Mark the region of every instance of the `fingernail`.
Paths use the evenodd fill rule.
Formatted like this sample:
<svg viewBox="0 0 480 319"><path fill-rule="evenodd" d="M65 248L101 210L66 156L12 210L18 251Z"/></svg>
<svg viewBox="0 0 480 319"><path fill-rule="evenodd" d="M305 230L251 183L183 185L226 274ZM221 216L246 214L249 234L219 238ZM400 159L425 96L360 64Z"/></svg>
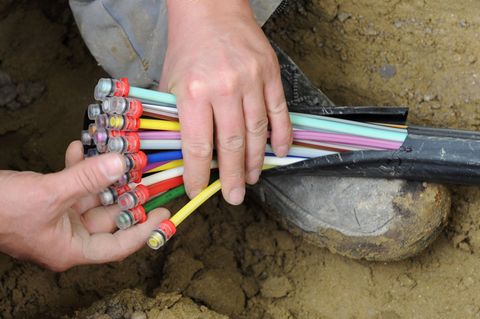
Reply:
<svg viewBox="0 0 480 319"><path fill-rule="evenodd" d="M287 145L281 145L283 146L279 146L276 148L276 152L275 152L278 157L284 157L288 154L289 148L289 146Z"/></svg>
<svg viewBox="0 0 480 319"><path fill-rule="evenodd" d="M245 195L245 188L244 187L240 187L232 189L229 194L228 202L233 205L238 205L242 203Z"/></svg>
<svg viewBox="0 0 480 319"><path fill-rule="evenodd" d="M106 177L113 182L117 181L125 172L126 168L125 160L122 156L115 154L113 154L109 156L104 156L102 157L102 161L101 163L102 169Z"/></svg>
<svg viewBox="0 0 480 319"><path fill-rule="evenodd" d="M257 169L252 169L254 170L249 171L247 175L248 184L252 184L252 185L258 182L261 171Z"/></svg>
<svg viewBox="0 0 480 319"><path fill-rule="evenodd" d="M195 190L193 190L189 192L189 198L192 199L198 195L201 191L202 190L197 189Z"/></svg>

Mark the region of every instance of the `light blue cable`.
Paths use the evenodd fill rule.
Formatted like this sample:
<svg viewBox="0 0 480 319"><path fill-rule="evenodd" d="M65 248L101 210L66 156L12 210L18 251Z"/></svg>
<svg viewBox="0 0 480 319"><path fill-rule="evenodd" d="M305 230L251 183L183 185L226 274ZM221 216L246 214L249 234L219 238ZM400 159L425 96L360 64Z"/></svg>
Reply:
<svg viewBox="0 0 480 319"><path fill-rule="evenodd" d="M309 114L290 112L290 114L294 114L302 117L317 118L325 119L326 118L333 122L338 122L350 124L355 123L356 126L359 126L376 128L387 131L396 131L394 132L403 131L406 133L408 132L405 129L395 128L381 125L362 122L358 122L334 117Z"/></svg>
<svg viewBox="0 0 480 319"><path fill-rule="evenodd" d="M388 130L384 130L381 128L358 125L354 122L349 123L336 121L332 121L332 119L327 117L320 117L315 118L302 116L294 113L290 113L290 118L293 125L313 129L318 128L329 131L338 133L355 135L359 136L396 141L400 142L404 142L407 136L406 132L401 130L397 132Z"/></svg>
<svg viewBox="0 0 480 319"><path fill-rule="evenodd" d="M130 86L129 97L139 99L143 101L147 101L160 103L165 104L176 105L176 97L172 94L161 92L155 90L151 90Z"/></svg>

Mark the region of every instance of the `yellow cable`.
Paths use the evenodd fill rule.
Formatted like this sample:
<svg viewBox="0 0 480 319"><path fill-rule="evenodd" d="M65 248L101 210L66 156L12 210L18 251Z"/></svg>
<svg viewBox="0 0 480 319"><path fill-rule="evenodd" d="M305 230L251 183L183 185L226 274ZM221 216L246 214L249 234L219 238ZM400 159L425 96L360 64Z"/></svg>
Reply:
<svg viewBox="0 0 480 319"><path fill-rule="evenodd" d="M200 206L212 196L216 193L221 189L221 185L220 180L217 180L211 184L189 202L177 212L174 216L169 219L176 227L181 223Z"/></svg>
<svg viewBox="0 0 480 319"><path fill-rule="evenodd" d="M162 120L150 119L140 118L140 129L158 130L171 131L180 131L180 126L179 122L168 121Z"/></svg>
<svg viewBox="0 0 480 319"><path fill-rule="evenodd" d="M195 197L192 199L173 216L169 219L176 227L180 224L187 218L200 206L211 197L219 191L221 190L221 185L220 180L217 180L211 184ZM274 167L274 165L264 165L261 170L266 170Z"/></svg>
<svg viewBox="0 0 480 319"><path fill-rule="evenodd" d="M174 160L167 163L152 169L146 172L147 173L152 173L166 170L178 167L183 166L183 160Z"/></svg>

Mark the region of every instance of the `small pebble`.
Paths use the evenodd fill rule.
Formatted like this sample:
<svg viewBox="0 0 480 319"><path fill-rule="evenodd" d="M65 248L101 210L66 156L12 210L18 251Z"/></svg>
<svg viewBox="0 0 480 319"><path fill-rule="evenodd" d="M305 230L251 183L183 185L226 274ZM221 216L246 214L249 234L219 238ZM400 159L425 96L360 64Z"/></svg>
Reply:
<svg viewBox="0 0 480 319"><path fill-rule="evenodd" d="M396 67L390 64L384 64L378 71L381 77L385 79L389 79L395 76L396 74Z"/></svg>
<svg viewBox="0 0 480 319"><path fill-rule="evenodd" d="M2 87L4 86L12 83L10 76L5 72L1 70L0 71L0 87Z"/></svg>
<svg viewBox="0 0 480 319"><path fill-rule="evenodd" d="M338 12L337 18L339 21L343 23L344 22L353 16L352 15L352 14L344 12L340 12L339 14Z"/></svg>
<svg viewBox="0 0 480 319"><path fill-rule="evenodd" d="M18 96L17 100L24 106L31 104L31 103L42 95L45 89L45 87L42 83L38 82L26 82L18 84L17 88L17 92Z"/></svg>
<svg viewBox="0 0 480 319"><path fill-rule="evenodd" d="M17 93L16 86L13 84L7 84L7 85L0 87L0 106L5 106L15 100Z"/></svg>
<svg viewBox="0 0 480 319"><path fill-rule="evenodd" d="M261 292L262 296L269 298L281 298L285 296L293 290L293 286L288 278L284 276L277 277L270 277L265 280L262 284L261 288Z"/></svg>
<svg viewBox="0 0 480 319"><path fill-rule="evenodd" d="M147 319L147 316L144 312L140 311L135 311L130 317L130 319Z"/></svg>

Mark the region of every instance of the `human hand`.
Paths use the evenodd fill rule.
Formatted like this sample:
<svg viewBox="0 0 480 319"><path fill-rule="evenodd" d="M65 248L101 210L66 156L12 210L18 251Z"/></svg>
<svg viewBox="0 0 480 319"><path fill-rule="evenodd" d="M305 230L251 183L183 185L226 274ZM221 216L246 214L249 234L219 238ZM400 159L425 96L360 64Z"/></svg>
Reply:
<svg viewBox="0 0 480 319"><path fill-rule="evenodd" d="M72 142L66 152L66 169L60 172L45 175L31 172L0 171L0 183L4 186L0 195L0 250L14 257L31 260L56 271L62 271L76 265L102 263L121 260L134 252L144 245L151 231L157 227L161 221L169 217L169 212L163 208L150 212L146 222L123 231L116 231L115 216L121 211L116 204L108 207L99 206L98 193L106 187L115 182L125 171L125 161L119 154L108 154L83 160L83 147L79 141Z"/></svg>
<svg viewBox="0 0 480 319"><path fill-rule="evenodd" d="M267 139L268 123L271 127L271 144L277 156L286 156L292 141L291 126L283 90L277 58L270 44L255 20L247 0L217 1L213 0L191 1L168 0L169 33L168 48L159 90L171 92L176 95L182 134L182 147L185 168L184 179L188 195L193 198L208 184L213 145L214 130L216 138L215 144L219 165L223 196L230 203L236 205L242 203L245 193L245 182L252 184L257 182L261 171Z"/></svg>

